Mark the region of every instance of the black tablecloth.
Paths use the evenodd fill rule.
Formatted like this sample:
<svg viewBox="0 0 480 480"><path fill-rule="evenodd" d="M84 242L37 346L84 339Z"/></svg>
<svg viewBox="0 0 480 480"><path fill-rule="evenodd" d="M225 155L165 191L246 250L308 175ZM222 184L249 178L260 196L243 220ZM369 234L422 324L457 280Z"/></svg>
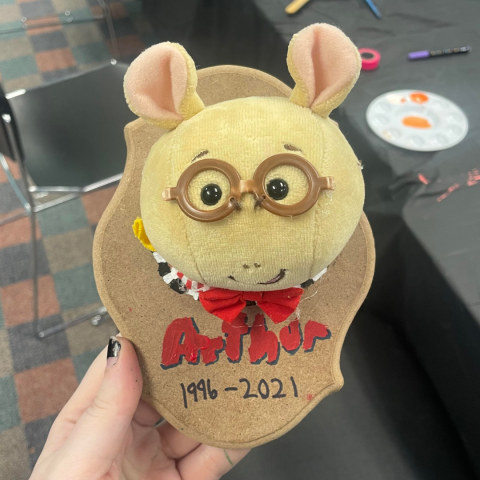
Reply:
<svg viewBox="0 0 480 480"><path fill-rule="evenodd" d="M339 26L360 47L374 48L382 53L381 68L372 72L363 72L354 90L334 115L354 149L365 165L364 173L367 189L365 209L373 227L378 252L377 273L367 307L390 317L405 334L435 385L450 413L478 470L480 471L480 327L480 181L476 169L480 169L480 3L471 1L449 2L434 0L392 2L387 0L375 1L384 17L378 21L363 2L354 0L314 0L294 17L286 17L283 11L289 0L253 0L259 11L288 44L292 34L312 23L327 22ZM429 91L449 98L465 112L469 121L469 134L459 145L443 151L427 153L404 150L390 145L373 134L366 123L365 112L370 102L382 93L405 88ZM471 44L473 50L468 54L411 62L407 60L407 52L452 47ZM440 197L454 185L455 190L444 198ZM418 174L431 183L425 185L419 179Z"/></svg>

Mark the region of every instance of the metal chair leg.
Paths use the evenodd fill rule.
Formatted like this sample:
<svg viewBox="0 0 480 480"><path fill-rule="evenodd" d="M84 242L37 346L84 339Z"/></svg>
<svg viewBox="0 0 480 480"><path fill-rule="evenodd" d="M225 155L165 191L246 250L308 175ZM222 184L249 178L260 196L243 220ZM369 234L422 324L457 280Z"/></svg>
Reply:
<svg viewBox="0 0 480 480"><path fill-rule="evenodd" d="M120 58L120 55L118 43L114 26L113 22L109 0L103 0L104 6L104 15L107 23L107 27L109 32L110 39L112 43L112 49L113 57L111 60L112 63Z"/></svg>
<svg viewBox="0 0 480 480"><path fill-rule="evenodd" d="M101 321L108 313L105 307L103 306L96 310L85 315L78 317L74 319L69 322L54 326L38 332L37 336L42 339L57 333L65 330L73 326L84 322L88 320L91 320L92 325L97 326L101 323Z"/></svg>
<svg viewBox="0 0 480 480"><path fill-rule="evenodd" d="M38 280L38 248L36 236L36 212L42 208L35 208L35 203L32 192L29 186L28 174L24 163L20 155L20 151L17 144L12 125L12 120L9 114L5 114L1 116L6 128L7 134L12 147L13 156L15 161L17 161L20 168L22 182L26 193L25 198L15 181L11 176L19 193L23 199L25 209L30 219L32 254L32 273L33 293L32 298L33 318L32 325L34 333L37 338L42 339L59 332L79 323L92 319L92 325L97 326L108 313L105 307L103 306L87 314L74 319L72 321L42 330L39 321L39 303ZM121 174L98 184L90 186L90 191L100 188L105 185L120 180ZM3 156L0 156L0 162L5 171L11 172ZM52 206L61 202L57 203L54 201ZM3 164L2 160L5 162L6 166Z"/></svg>
<svg viewBox="0 0 480 480"><path fill-rule="evenodd" d="M28 201L23 194L18 185L13 175L4 155L0 153L0 164L5 173L6 177L15 193L22 204L23 208L28 211L30 207L30 205ZM28 185L27 188L28 190Z"/></svg>

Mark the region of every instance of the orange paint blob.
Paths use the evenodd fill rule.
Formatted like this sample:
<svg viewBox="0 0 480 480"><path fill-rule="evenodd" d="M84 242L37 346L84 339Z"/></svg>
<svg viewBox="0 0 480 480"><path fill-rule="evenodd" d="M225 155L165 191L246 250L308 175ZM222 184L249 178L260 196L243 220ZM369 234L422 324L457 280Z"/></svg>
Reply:
<svg viewBox="0 0 480 480"><path fill-rule="evenodd" d="M426 129L428 129L432 127L428 120L422 117L413 116L409 116L404 118L403 118L402 122L405 126L413 128Z"/></svg>
<svg viewBox="0 0 480 480"><path fill-rule="evenodd" d="M414 102L420 104L427 102L429 99L429 98L426 94L419 92L415 92L411 94L410 95L410 99Z"/></svg>

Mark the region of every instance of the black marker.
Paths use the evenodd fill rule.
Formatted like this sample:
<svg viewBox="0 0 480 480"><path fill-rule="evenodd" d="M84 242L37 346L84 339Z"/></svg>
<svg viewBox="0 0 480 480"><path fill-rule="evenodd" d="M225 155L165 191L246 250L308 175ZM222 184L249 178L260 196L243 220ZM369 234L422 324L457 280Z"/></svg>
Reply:
<svg viewBox="0 0 480 480"><path fill-rule="evenodd" d="M449 55L454 54L467 53L471 50L471 46L464 46L462 47L457 47L448 49L434 50L430 51L426 50L414 52L410 52L408 55L409 60L416 60L434 57Z"/></svg>

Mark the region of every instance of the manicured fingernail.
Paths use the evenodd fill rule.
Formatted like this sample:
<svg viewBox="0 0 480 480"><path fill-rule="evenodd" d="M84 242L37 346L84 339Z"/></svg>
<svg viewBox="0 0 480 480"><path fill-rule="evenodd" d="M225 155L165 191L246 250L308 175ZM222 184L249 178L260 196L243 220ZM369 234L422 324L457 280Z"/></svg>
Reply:
<svg viewBox="0 0 480 480"><path fill-rule="evenodd" d="M120 353L121 347L121 345L116 338L117 337L112 336L109 340L107 352L107 367L110 367L116 364Z"/></svg>

